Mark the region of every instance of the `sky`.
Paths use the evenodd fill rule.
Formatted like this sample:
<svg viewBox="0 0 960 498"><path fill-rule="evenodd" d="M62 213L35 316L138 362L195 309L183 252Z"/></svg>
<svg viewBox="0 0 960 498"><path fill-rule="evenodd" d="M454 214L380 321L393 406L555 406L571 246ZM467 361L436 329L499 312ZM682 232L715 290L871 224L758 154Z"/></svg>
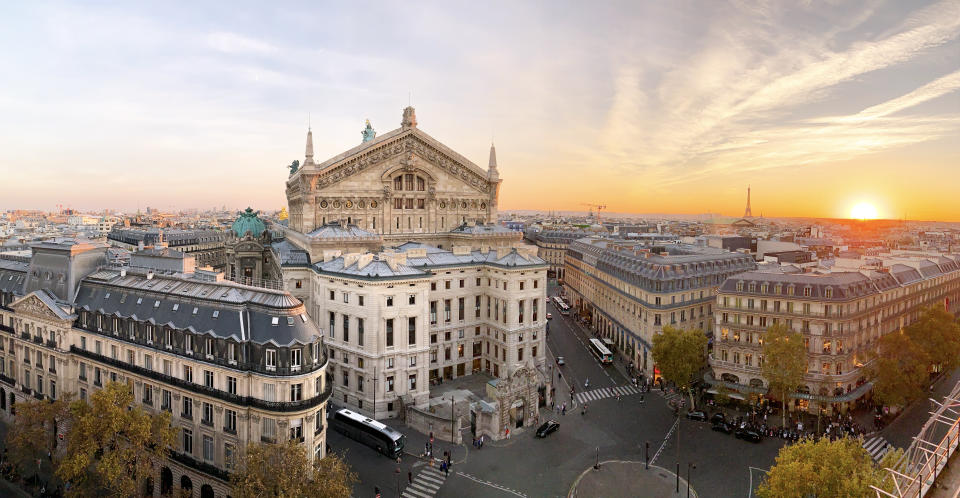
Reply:
<svg viewBox="0 0 960 498"><path fill-rule="evenodd" d="M610 212L743 215L747 185L751 186L753 214L766 216L847 217L855 203L872 203L880 217L958 221L960 212L960 1L630 1L618 2L272 2L2 2L0 10L0 209L53 209L59 204L79 209L250 207L271 211L285 205L286 164L303 157L306 128L311 123L318 162L358 145L366 118L380 134L399 127L403 106L413 103L421 129L483 167L494 140L502 179L500 209L586 210L582 203L605 204Z"/></svg>

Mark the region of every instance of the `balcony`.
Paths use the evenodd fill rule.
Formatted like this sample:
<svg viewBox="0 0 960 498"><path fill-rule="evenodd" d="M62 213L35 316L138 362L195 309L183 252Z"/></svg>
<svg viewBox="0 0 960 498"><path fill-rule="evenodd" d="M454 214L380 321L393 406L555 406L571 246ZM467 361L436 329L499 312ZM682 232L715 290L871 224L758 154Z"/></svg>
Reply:
<svg viewBox="0 0 960 498"><path fill-rule="evenodd" d="M43 344L43 338L39 336L33 336L32 339L33 342L37 344Z"/></svg>
<svg viewBox="0 0 960 498"><path fill-rule="evenodd" d="M44 395L41 393L35 391L33 394L33 397L41 401L45 399Z"/></svg>
<svg viewBox="0 0 960 498"><path fill-rule="evenodd" d="M265 401L254 397L231 394L225 391L185 381L181 379L133 365L72 346L70 352L134 374L146 377L199 394L215 397L221 400L241 406L250 406L274 412L290 412L313 408L325 402L332 395L332 386L328 386L327 390L316 396L301 401L291 402L281 402Z"/></svg>
<svg viewBox="0 0 960 498"><path fill-rule="evenodd" d="M12 386L15 385L15 380L12 378L2 374L0 374L0 381L1 381Z"/></svg>
<svg viewBox="0 0 960 498"><path fill-rule="evenodd" d="M45 345L52 348L56 348L57 346L57 344L55 340L53 340L49 339L45 341Z"/></svg>
<svg viewBox="0 0 960 498"><path fill-rule="evenodd" d="M228 482L230 477L228 472L208 463L197 460L191 456L174 451L170 451L168 456L173 460L201 472Z"/></svg>
<svg viewBox="0 0 960 498"><path fill-rule="evenodd" d="M31 339L31 335L30 334L26 332L22 332L20 335L20 338L25 340L29 340Z"/></svg>
<svg viewBox="0 0 960 498"><path fill-rule="evenodd" d="M9 333L15 335L15 331L12 326L0 324L0 331Z"/></svg>

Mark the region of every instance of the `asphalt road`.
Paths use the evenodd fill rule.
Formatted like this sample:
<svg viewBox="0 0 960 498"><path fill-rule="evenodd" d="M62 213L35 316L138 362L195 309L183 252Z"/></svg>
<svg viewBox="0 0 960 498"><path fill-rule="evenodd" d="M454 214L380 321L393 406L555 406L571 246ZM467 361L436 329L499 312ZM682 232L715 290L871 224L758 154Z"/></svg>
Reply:
<svg viewBox="0 0 960 498"><path fill-rule="evenodd" d="M541 420L556 419L561 426L558 431L544 439L538 439L529 431L505 441L487 443L482 450L463 445L454 452L455 467L435 496L469 497L561 497L566 495L577 476L599 460L623 460L644 461L646 443L650 444L649 455L653 464L672 470L680 463L682 476L686 479L687 463L691 463L691 482L700 497L746 497L750 491L752 471L754 483L762 475L757 470L771 467L783 441L768 439L758 444L737 440L733 436L711 431L709 424L681 419L679 423L660 392L654 391L643 396L636 394L623 396L619 402L614 396L590 401L588 412L583 416L578 409L570 409L565 416L546 409L541 411ZM553 370L553 375L560 371L562 379L557 386L558 402L567 401L570 407L569 386L574 385L578 393L583 391L583 382L590 380L590 390L628 385L628 380L615 366L602 367L586 347L588 334L573 323L572 318L562 317L551 303L547 311L553 314L547 339L549 359L553 366L555 356L564 356L566 364ZM328 438L335 451L347 450L347 460L360 475L362 483L356 486L354 496L373 496L373 486L380 486L384 497L396 496L397 463L380 456L368 448L329 430ZM407 455L400 464L401 490L405 487L408 470L416 476L423 463ZM388 422L409 436L408 449L415 452L423 443L413 442L418 436L398 423ZM548 289L549 295L556 293L552 284Z"/></svg>

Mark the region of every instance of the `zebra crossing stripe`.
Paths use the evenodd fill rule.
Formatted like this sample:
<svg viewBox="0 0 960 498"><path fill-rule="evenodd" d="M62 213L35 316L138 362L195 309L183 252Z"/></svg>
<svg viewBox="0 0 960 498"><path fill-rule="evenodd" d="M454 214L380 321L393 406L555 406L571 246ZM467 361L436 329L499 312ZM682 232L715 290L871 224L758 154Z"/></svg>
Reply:
<svg viewBox="0 0 960 498"><path fill-rule="evenodd" d="M438 489L442 485L442 481L438 482L424 476L419 476L414 480L414 484L419 484L425 487L433 488Z"/></svg>
<svg viewBox="0 0 960 498"><path fill-rule="evenodd" d="M443 484L443 479L431 476L420 474L416 480L420 480L422 478L424 481L438 486Z"/></svg>
<svg viewBox="0 0 960 498"><path fill-rule="evenodd" d="M425 485L423 481L416 480L409 486L420 492L428 493L431 496L439 490L439 486L429 486Z"/></svg>
<svg viewBox="0 0 960 498"><path fill-rule="evenodd" d="M404 497L408 495L414 498L432 498L433 494L432 493L428 494L424 494L424 492L415 490L408 486L403 493Z"/></svg>

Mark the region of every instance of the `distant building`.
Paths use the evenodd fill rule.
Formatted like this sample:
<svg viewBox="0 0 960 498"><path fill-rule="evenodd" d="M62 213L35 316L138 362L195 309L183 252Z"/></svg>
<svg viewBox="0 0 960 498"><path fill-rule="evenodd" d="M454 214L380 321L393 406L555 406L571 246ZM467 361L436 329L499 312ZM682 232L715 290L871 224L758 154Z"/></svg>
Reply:
<svg viewBox="0 0 960 498"><path fill-rule="evenodd" d="M226 232L221 230L205 229L192 229L126 228L115 224L107 235L107 242L114 246L130 250L164 244L168 247L190 255L196 259L198 266L209 266L219 271L226 271L226 251L225 242L230 235Z"/></svg>
<svg viewBox="0 0 960 498"><path fill-rule="evenodd" d="M538 256L550 264L549 271L550 275L561 281L564 279L565 259L566 250L570 243L580 238L587 237L593 233L580 230L546 230L544 231L527 233L527 238L537 246L538 250Z"/></svg>
<svg viewBox="0 0 960 498"><path fill-rule="evenodd" d="M573 241L566 250L564 289L571 304L601 335L612 339L618 348L640 368L653 368L650 352L653 336L661 332L664 325L703 330L709 337L713 329L713 306L716 288L729 277L757 267L751 256L717 249L680 244L651 244L598 237L592 237Z"/></svg>
<svg viewBox="0 0 960 498"><path fill-rule="evenodd" d="M718 334L709 362L714 374L710 381L755 397L766 393L767 383L761 372L762 358L760 337L769 326L779 323L802 334L807 351L808 371L797 392L791 394L790 409L815 413L821 408L830 414L845 412L871 389L862 369L869 362L875 341L883 335L899 330L917 320L924 305L944 304L951 313L957 314L960 295L960 256L940 254L895 251L878 257L867 256L857 259L837 260L831 269L819 268L814 272L753 271L730 276L719 289L714 317Z"/></svg>

